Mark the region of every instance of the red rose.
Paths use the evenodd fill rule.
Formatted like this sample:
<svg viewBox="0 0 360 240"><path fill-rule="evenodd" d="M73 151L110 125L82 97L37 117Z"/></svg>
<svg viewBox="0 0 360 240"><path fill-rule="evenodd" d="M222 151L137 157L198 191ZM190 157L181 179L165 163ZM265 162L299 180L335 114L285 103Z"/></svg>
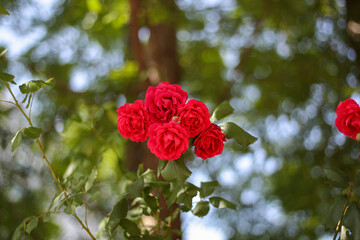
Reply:
<svg viewBox="0 0 360 240"><path fill-rule="evenodd" d="M125 138L130 138L130 140L138 142L141 141L145 141L147 138L147 133L150 126L149 115L145 108L142 100L137 100L132 104L127 103L123 106L119 107L117 111L118 115L118 130L121 135Z"/></svg>
<svg viewBox="0 0 360 240"><path fill-rule="evenodd" d="M195 146L195 154L203 159L205 159L213 157L222 153L224 144L224 141L226 141L224 133L222 133L221 128L214 124L212 124L196 138L193 145Z"/></svg>
<svg viewBox="0 0 360 240"><path fill-rule="evenodd" d="M167 160L171 161L177 159L187 150L189 142L189 137L187 131L183 128L176 122L171 122L162 124L156 123L151 125L149 129L149 135L148 146L152 153L156 155L159 159L163 160Z"/></svg>
<svg viewBox="0 0 360 240"><path fill-rule="evenodd" d="M190 139L196 136L201 132L208 128L211 123L209 119L210 118L210 114L208 109L205 104L199 101L193 99L189 100L187 104L179 109L180 125L188 131Z"/></svg>
<svg viewBox="0 0 360 240"><path fill-rule="evenodd" d="M335 120L335 125L340 132L349 137L351 137L356 140L356 136L360 131L360 108L358 104L352 99L348 99L343 102L340 102L336 110L337 117Z"/></svg>
<svg viewBox="0 0 360 240"><path fill-rule="evenodd" d="M167 82L162 82L156 87L150 86L147 90L144 103L149 112L151 122L156 123L169 122L178 111L179 107L184 106L188 96L186 92L182 90L180 86L175 84L171 84Z"/></svg>

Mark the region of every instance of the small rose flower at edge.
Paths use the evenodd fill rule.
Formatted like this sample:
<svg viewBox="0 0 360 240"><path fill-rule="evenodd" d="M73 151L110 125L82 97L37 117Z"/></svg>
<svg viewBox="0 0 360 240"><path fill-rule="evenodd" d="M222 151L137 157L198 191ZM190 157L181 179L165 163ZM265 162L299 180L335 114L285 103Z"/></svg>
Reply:
<svg viewBox="0 0 360 240"><path fill-rule="evenodd" d="M340 102L336 110L337 117L336 117L335 121L335 125L339 131L345 135L354 139L357 140L356 136L360 133L360 108L358 104L352 99L348 99L343 102Z"/></svg>

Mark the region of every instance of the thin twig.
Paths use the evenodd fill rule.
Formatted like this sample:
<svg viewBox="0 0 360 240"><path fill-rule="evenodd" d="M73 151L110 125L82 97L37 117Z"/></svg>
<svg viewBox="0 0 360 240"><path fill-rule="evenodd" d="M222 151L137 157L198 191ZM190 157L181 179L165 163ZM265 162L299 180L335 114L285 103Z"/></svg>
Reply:
<svg viewBox="0 0 360 240"><path fill-rule="evenodd" d="M350 183L349 191L346 202L345 202L343 214L342 214L341 218L338 223L336 229L333 239L334 240L336 240L337 235L340 229L340 227L342 224L343 219L347 212L352 194L353 183Z"/></svg>
<svg viewBox="0 0 360 240"><path fill-rule="evenodd" d="M4 100L0 100L0 102L11 103L9 104L17 105L13 102Z"/></svg>
<svg viewBox="0 0 360 240"><path fill-rule="evenodd" d="M86 200L85 202L85 224L88 229L87 214L88 216L88 204Z"/></svg>

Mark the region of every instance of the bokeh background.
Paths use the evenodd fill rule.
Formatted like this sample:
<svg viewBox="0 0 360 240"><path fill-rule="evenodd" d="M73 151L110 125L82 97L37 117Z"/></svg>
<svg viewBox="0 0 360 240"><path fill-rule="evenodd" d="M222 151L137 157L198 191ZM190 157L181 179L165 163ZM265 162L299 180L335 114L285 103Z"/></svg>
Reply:
<svg viewBox="0 0 360 240"><path fill-rule="evenodd" d="M145 155L140 154L144 148L123 139L117 131L115 110L121 105L144 97L147 87L164 80L179 84L194 98L204 101L211 110L224 100L228 100L236 110L230 119L260 139L246 152L232 141L227 141L224 153L205 162L189 154L187 164L193 173L189 180L198 186L201 181L218 180L221 184L215 193L239 205L237 210L211 209L210 214L201 219L189 213L181 214L183 240L202 239L212 240L235 239L331 239L339 216L329 217L335 199L342 195L340 190L329 186L324 173L325 166L339 168L352 177L359 165L359 145L338 132L334 126L336 105L350 96L359 102L360 50L360 2L355 0L165 0L0 0L0 5L9 11L10 16L0 15L0 48L9 48L7 56L0 59L0 70L15 75L18 85L29 80L54 78L56 83L53 88L46 88L36 95L32 112L35 125L43 127L42 141L58 175L63 176L71 169L87 173L96 165L99 173L94 188L100 189L102 194L95 204L89 206L89 227L95 233L102 218L111 210L119 191L119 181L127 169L134 169ZM38 214L47 208L56 191L56 186L34 143L26 138L16 153L11 152L10 141L19 128L28 126L16 108L0 102L0 239L10 239L16 227L25 217ZM59 214L49 223L41 223L32 234L34 239L88 239L75 221L65 214ZM0 99L9 100L10 96L1 85ZM22 99L21 93L14 88L17 96Z"/></svg>

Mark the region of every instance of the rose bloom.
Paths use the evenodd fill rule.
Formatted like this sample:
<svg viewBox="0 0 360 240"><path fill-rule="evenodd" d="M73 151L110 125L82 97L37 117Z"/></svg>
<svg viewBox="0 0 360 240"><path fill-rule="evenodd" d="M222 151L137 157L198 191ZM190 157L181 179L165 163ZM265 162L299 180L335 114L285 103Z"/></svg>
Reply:
<svg viewBox="0 0 360 240"><path fill-rule="evenodd" d="M179 109L180 125L188 131L190 139L196 136L201 132L208 128L211 123L209 119L210 118L210 114L208 109L204 103L196 100L194 99L190 99L187 104Z"/></svg>
<svg viewBox="0 0 360 240"><path fill-rule="evenodd" d="M213 157L222 153L224 144L224 141L226 141L225 136L222 132L220 127L214 124L212 124L196 138L193 144L195 147L195 154L203 159L205 159Z"/></svg>
<svg viewBox="0 0 360 240"><path fill-rule="evenodd" d="M180 86L175 84L171 84L167 82L162 82L156 87L150 86L147 90L144 103L149 112L151 122L156 123L160 123L169 122L178 111L179 107L184 106L188 96L186 92L182 90Z"/></svg>
<svg viewBox="0 0 360 240"><path fill-rule="evenodd" d="M356 136L360 131L360 108L358 104L352 99L348 99L343 102L340 102L336 110L337 117L336 117L335 121L335 125L340 132L349 137L351 137L356 140Z"/></svg>
<svg viewBox="0 0 360 240"><path fill-rule="evenodd" d="M187 131L183 128L177 123L172 121L173 122L159 124L159 123L152 124L149 129L149 139L147 144L152 153L156 155L159 159L163 160L167 160L171 161L177 159L187 150L189 143L189 137Z"/></svg>
<svg viewBox="0 0 360 240"><path fill-rule="evenodd" d="M147 133L150 126L149 115L144 105L142 100L137 100L132 104L128 103L118 108L117 112L118 114L118 131L124 138L128 138L133 141L140 142L147 140Z"/></svg>

